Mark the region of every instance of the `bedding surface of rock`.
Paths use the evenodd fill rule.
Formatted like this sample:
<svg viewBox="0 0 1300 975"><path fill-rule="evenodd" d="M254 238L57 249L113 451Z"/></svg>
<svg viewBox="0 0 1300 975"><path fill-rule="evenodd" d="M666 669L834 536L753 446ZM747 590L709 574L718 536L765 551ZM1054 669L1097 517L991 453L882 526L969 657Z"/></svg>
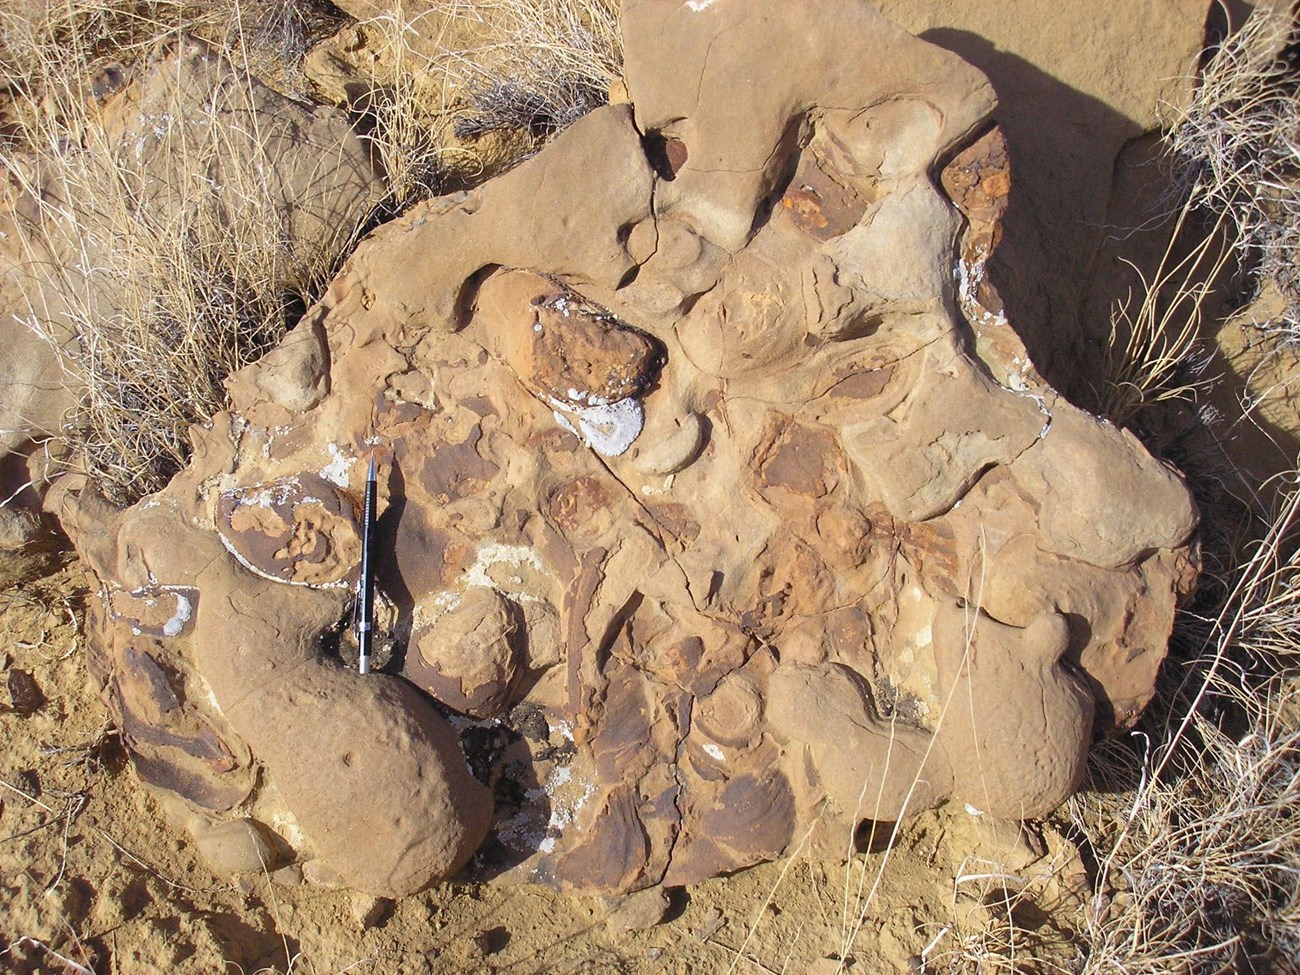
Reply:
<svg viewBox="0 0 1300 975"><path fill-rule="evenodd" d="M140 775L212 821L244 819L267 826L320 876L384 897L409 893L460 868L477 849L479 866L567 888L618 893L692 882L802 850L838 856L859 821L888 822L950 800L1011 820L1047 815L1077 786L1092 735L1131 723L1149 698L1178 601L1194 580L1196 511L1183 482L1124 432L1072 406L1039 378L976 265L995 245L1009 175L988 79L954 54L914 38L859 2L782 6L643 0L624 6L628 102L591 112L533 159L476 190L423 204L372 234L280 349L231 380L232 409L195 434L195 461L162 492L119 512L85 489L62 495L62 521L109 594L96 628L96 669ZM341 664L359 559L359 503L371 454L380 463L379 578L394 655L393 672L360 677Z"/></svg>

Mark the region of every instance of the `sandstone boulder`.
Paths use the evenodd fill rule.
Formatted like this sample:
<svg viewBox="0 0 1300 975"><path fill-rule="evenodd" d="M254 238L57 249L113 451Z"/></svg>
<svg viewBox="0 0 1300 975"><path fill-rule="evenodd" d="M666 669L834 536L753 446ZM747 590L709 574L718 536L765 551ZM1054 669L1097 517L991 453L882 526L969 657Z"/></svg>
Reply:
<svg viewBox="0 0 1300 975"><path fill-rule="evenodd" d="M531 160L478 190L422 205L369 237L275 357L235 378L232 409L197 434L195 462L155 498L105 518L89 491L66 496L62 518L121 610L97 627L106 692L159 727L204 728L223 743L162 752L177 793L217 814L259 769L241 802L325 876L383 897L410 892L459 868L493 825L483 866L566 888L616 893L693 882L806 848L838 856L860 821L889 822L951 799L1008 818L1045 816L1077 786L1092 735L1131 723L1149 695L1179 599L1192 585L1197 514L1184 484L1129 437L1072 406L1041 379L970 265L995 245L1008 172L989 124L995 97L985 77L951 53L912 37L854 0L781 7L643 0L625 7L629 103L593 111ZM395 673L357 676L333 654L349 619L361 495L371 452L379 459L378 585L394 611ZM306 412L287 408L276 381L299 367L289 343L324 343ZM146 655L212 691L203 697L122 675ZM141 731L141 756L163 747Z"/></svg>

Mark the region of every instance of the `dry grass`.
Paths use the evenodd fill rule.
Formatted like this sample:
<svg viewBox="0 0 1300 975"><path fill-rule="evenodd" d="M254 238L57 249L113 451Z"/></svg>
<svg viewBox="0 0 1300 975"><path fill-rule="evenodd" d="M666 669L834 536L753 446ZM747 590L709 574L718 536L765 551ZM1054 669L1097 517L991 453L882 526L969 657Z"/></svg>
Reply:
<svg viewBox="0 0 1300 975"><path fill-rule="evenodd" d="M80 82L102 69L146 57L159 38L182 28L207 36L217 31L225 12L219 5L187 0L148 0L136 3L119 0L20 0L4 6L0 29L0 69L9 85L17 88L21 97L40 99L48 82L53 81L56 88ZM57 77L52 69L64 66L76 72L71 76Z"/></svg>
<svg viewBox="0 0 1300 975"><path fill-rule="evenodd" d="M533 4L516 0L490 0L460 7L480 23L489 41L464 52L454 52L448 60L448 70L468 94L471 107L456 124L460 135L526 128L544 136L561 130L607 99L608 89L621 76L622 48L617 19L619 6L611 0L542 0Z"/></svg>
<svg viewBox="0 0 1300 975"><path fill-rule="evenodd" d="M622 54L616 0L445 0L420 4L410 12L400 2L357 24L373 56L365 91L353 100L372 125L368 136L383 164L395 208L488 178L535 152L551 137L606 100L609 87L621 76Z"/></svg>
<svg viewBox="0 0 1300 975"><path fill-rule="evenodd" d="M103 72L146 59L163 38L181 31L207 40L262 78L296 95L302 94L301 62L309 47L340 21L326 0L26 0L6 4L0 24L0 79L17 88L19 97L41 102L54 65L81 72L71 77L54 77L56 88L74 79L84 82ZM20 130L9 135L20 140L26 134Z"/></svg>
<svg viewBox="0 0 1300 975"><path fill-rule="evenodd" d="M1215 378L1207 374L1209 358L1202 344L1208 302L1216 299L1219 283L1233 251L1220 232L1221 222L1206 233L1203 228L1185 252L1181 250L1198 206L1187 200L1179 209L1169 243L1149 281L1136 267L1142 283L1135 309L1132 295L1115 310L1100 372L1105 378L1092 404L1094 411L1120 426L1131 426L1151 405L1172 400L1195 402L1199 393L1208 388Z"/></svg>
<svg viewBox="0 0 1300 975"><path fill-rule="evenodd" d="M295 311L310 301L353 236L348 227L316 249L294 246L281 188L271 176L278 164L273 141L259 128L252 82L235 71L207 96L174 81L174 103L142 106L142 124L114 132L107 128L95 85L114 86L128 71L147 72L166 48L191 46L169 26L212 26L180 4L152 7L121 3L114 7L57 7L48 20L27 20L20 11L0 10L5 49L25 73L14 110L20 151L0 152L0 161L18 201L16 226L21 238L18 274L30 306L24 322L54 347L79 405L63 431L73 469L90 475L112 499L125 502L160 488L189 457L189 425L208 421L226 402L222 381L232 371L258 358L283 335ZM176 61L152 70L181 73Z"/></svg>
<svg viewBox="0 0 1300 975"><path fill-rule="evenodd" d="M1286 299L1285 311L1262 327L1289 344L1300 342L1300 275L1295 258L1300 247L1300 76L1294 53L1300 27L1286 12L1262 6L1212 54L1204 68L1194 97L1174 123L1168 145L1185 195L1190 202L1233 223L1235 248L1242 266L1250 270L1257 282L1271 282Z"/></svg>

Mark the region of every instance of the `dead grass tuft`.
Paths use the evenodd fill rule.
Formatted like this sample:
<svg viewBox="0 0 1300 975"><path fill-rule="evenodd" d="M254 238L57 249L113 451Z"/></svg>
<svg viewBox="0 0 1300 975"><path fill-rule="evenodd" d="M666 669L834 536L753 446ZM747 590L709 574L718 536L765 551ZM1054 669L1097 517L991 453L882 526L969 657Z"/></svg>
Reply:
<svg viewBox="0 0 1300 975"><path fill-rule="evenodd" d="M1289 345L1300 343L1300 273L1295 262L1300 246L1300 70L1295 54L1300 37L1300 24L1284 10L1262 5L1215 50L1204 66L1194 97L1174 123L1168 145L1185 197L1195 205L1232 223L1235 249L1242 266L1252 270L1257 283L1270 282L1286 299L1283 313L1261 327Z"/></svg>
<svg viewBox="0 0 1300 975"><path fill-rule="evenodd" d="M1103 352L1102 374L1105 378L1092 406L1095 412L1122 427L1130 426L1153 404L1174 400L1193 402L1215 380L1208 372L1210 358L1203 346L1203 327L1209 302L1217 295L1219 284L1233 252L1217 225L1208 232L1188 226L1198 205L1187 199L1179 209L1167 248L1149 281L1136 267L1142 281L1135 309L1132 295L1112 315L1110 341ZM1199 238L1182 252L1189 234Z"/></svg>
<svg viewBox="0 0 1300 975"><path fill-rule="evenodd" d="M461 115L456 127L460 136L523 128L542 138L556 133L608 99L609 88L621 76L622 50L617 21L618 6L609 0L546 0L532 4L515 0L472 4L473 16L492 26L490 42L450 57L447 68L469 94L470 108Z"/></svg>
<svg viewBox="0 0 1300 975"><path fill-rule="evenodd" d="M369 137L385 169L394 207L399 210L417 201L491 177L536 152L550 138L608 99L608 90L621 76L622 52L617 0L445 0L420 4L411 11L399 2L357 25L371 52L372 74L353 103L371 122Z"/></svg>
<svg viewBox="0 0 1300 975"><path fill-rule="evenodd" d="M128 502L160 488L189 457L189 427L209 420L225 404L224 378L273 346L325 280L340 252L354 239L349 227L316 250L295 245L282 189L273 175L279 165L275 141L261 131L251 79L232 70L206 96L185 85L179 63L164 60L169 51L191 57L203 44L173 30L172 14L189 26L190 9L180 4L75 6L69 2L44 21L24 19L21 11L0 10L0 36L25 73L14 110L20 151L0 151L0 170L8 173L20 245L17 273L30 306L23 321L54 347L79 404L62 431L73 469L88 475L115 501ZM167 105L141 104L142 124L106 125L103 96L112 92L129 72L175 72ZM128 64L109 58L108 51L139 56ZM112 33L109 40L91 30L96 22Z"/></svg>

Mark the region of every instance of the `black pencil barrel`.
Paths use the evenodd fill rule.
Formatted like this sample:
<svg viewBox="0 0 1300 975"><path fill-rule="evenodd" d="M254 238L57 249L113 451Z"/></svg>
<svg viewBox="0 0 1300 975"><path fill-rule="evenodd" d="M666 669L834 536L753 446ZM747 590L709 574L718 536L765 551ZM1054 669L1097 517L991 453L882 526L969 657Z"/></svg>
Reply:
<svg viewBox="0 0 1300 975"><path fill-rule="evenodd" d="M359 674L368 674L373 634L374 616L374 598L375 584L373 566L373 542L375 531L375 514L377 487L374 458L372 453L365 489L362 517L362 540L360 594L360 608L358 622Z"/></svg>

